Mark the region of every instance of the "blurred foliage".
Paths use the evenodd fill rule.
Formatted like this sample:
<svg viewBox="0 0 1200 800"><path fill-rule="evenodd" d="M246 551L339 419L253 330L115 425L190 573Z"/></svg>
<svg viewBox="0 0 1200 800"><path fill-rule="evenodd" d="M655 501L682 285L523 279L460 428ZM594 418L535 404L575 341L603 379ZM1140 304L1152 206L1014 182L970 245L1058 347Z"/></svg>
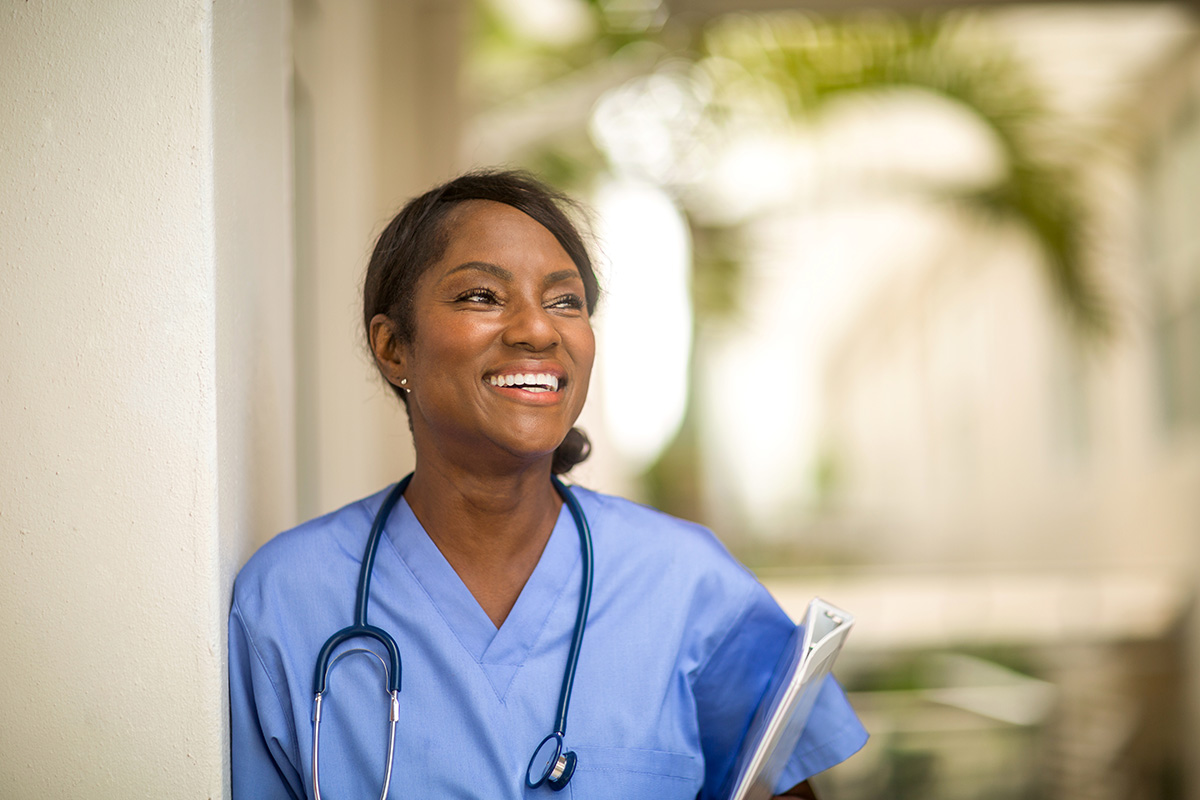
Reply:
<svg viewBox="0 0 1200 800"><path fill-rule="evenodd" d="M1084 142L1049 111L1035 83L1012 54L984 36L971 17L961 14L905 18L877 13L832 21L792 13L732 16L711 25L704 37L705 58L700 63L714 79L714 113L734 115L740 98L750 94L777 94L793 119L809 118L819 113L831 99L851 93L913 87L931 91L970 110L993 131L1009 169L995 185L953 194L950 198L991 218L1015 220L1027 226L1045 251L1047 278L1063 308L1086 334L1107 334L1110 324L1106 303L1087 266L1083 239L1087 214L1078 175Z"/></svg>
<svg viewBox="0 0 1200 800"><path fill-rule="evenodd" d="M578 136L565 140L555 141L530 153L524 160L522 167L529 170L551 185L571 194L577 194L589 188L596 174L604 168L603 158L584 136Z"/></svg>
<svg viewBox="0 0 1200 800"><path fill-rule="evenodd" d="M938 667L938 660L949 654L967 656L1033 678L1042 678L1042 671L1029 648L1007 645L960 646L953 651L932 651L918 650L893 652L886 656L878 655L867 662L861 663L858 668L838 674L849 692L870 692L916 691L940 688L944 685L944 678Z"/></svg>
<svg viewBox="0 0 1200 800"><path fill-rule="evenodd" d="M724 225L699 222L693 214L687 216L693 251L692 272L692 298L694 314L700 321L733 317L741 309L743 260L746 249L744 226L733 224Z"/></svg>
<svg viewBox="0 0 1200 800"><path fill-rule="evenodd" d="M697 520L700 516L697 511L704 507L702 486L698 466L702 457L701 443L699 439L699 426L695 424L696 404L689 401L679 432L654 463L641 477L642 490L651 505L679 516L691 511L692 516L686 518Z"/></svg>
<svg viewBox="0 0 1200 800"><path fill-rule="evenodd" d="M740 125L767 124L800 127L816 122L833 101L850 95L918 88L969 110L991 130L1008 166L999 179L983 187L912 186L992 223L1023 226L1042 247L1046 280L1063 311L1085 339L1103 339L1111 327L1107 305L1085 258L1086 208L1077 175L1087 148L1048 109L1028 71L989 34L979 15L963 13L906 17L879 11L825 18L801 11L727 14L695 27L664 18L658 4L621 0L576 0L576 9L588 15L579 35L550 42L522 33L500 9L504 0L480 0L473 55L478 95L491 107L614 64L630 51L651 55L646 68L652 73L691 83L704 105L701 135L718 144ZM681 163L680 169L648 177L674 197L689 226L693 241L693 300L695 331L689 405L682 430L645 477L648 501L680 516L702 520L704 511L700 496L701 452L696 433L696 371L703 354L705 329L739 313L745 248L745 222L714 222L694 205L693 180ZM628 170L586 137L589 120L580 118L568 139L542 140L533 132L518 156L521 162L567 190L582 191L601 172ZM689 167L705 164L705 153L677 154ZM822 474L824 497L832 496L837 473ZM763 119L764 109L773 110L774 119Z"/></svg>
<svg viewBox="0 0 1200 800"><path fill-rule="evenodd" d="M500 10L504 3L491 0L476 0L470 54L473 70L486 77L488 104L503 103L530 89L548 84L584 69L603 63L627 46L643 42L659 42L664 33L653 19L641 27L621 13L606 10L613 4L598 0L571 0L586 10L588 20L582 35L548 41L521 29L510 16Z"/></svg>
<svg viewBox="0 0 1200 800"><path fill-rule="evenodd" d="M826 18L799 11L725 15L695 29L672 25L652 3L576 0L589 14L588 34L551 44L523 34L490 2L479 1L472 55L475 73L486 86L486 104L501 105L515 96L606 63L633 45L654 46L657 67L678 71L681 62L691 65L692 76L710 92L706 110L716 138L722 126L736 121L751 99L760 111L765 98L776 98L782 115L803 124L816 118L831 102L849 94L913 87L929 91L970 110L993 131L1009 168L994 185L955 192L947 197L990 218L1016 220L1027 227L1045 251L1047 276L1063 308L1086 334L1104 334L1110 322L1102 294L1087 268L1082 238L1087 214L1077 175L1086 142L1049 111L1040 91L1021 63L986 32L977 15L962 13L905 17L880 11ZM579 138L566 148L559 142L540 142L521 159L556 183L561 176L576 187L605 168L605 158L583 138L588 120L579 119ZM697 309L720 316L737 308L736 300L722 301L712 290L736 292L734 248L696 264ZM685 185L668 185L686 215L693 216ZM693 221L693 232L705 238L737 239L737 232L704 231ZM946 186L929 186L927 190L946 197ZM711 278L703 273L710 267L718 273Z"/></svg>

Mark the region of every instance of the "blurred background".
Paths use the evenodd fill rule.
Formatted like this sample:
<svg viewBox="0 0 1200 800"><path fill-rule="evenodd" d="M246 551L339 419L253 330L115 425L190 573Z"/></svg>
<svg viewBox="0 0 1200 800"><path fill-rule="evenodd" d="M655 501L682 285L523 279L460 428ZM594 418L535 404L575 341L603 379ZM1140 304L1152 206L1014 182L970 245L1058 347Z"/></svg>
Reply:
<svg viewBox="0 0 1200 800"><path fill-rule="evenodd" d="M1163 798L1197 796L1195 623L1190 621L1200 519L1200 56L1195 8L1180 4L976 4L949 2L770 2L763 0L482 0L464 9L459 166L502 163L527 166L580 197L592 208L607 293L599 316L599 369L583 424L597 447L575 478L709 524L798 617L814 592L858 614L858 626L838 671L874 736L866 751L817 783L832 798Z"/></svg>
<svg viewBox="0 0 1200 800"><path fill-rule="evenodd" d="M855 614L858 622L836 671L873 736L863 753L817 779L826 799L1200 798L1200 625L1193 608L1200 572L1200 10L1195 2L1025 3L928 0L167 0L0 3L0 198L4 375L0 392L0 536L8 556L0 567L3 780L16 797L228 796L223 627L233 574L273 533L374 491L412 467L404 415L374 371L359 332L358 291L373 238L406 199L471 166L525 167L581 199L603 272L596 373L582 423L595 448L573 479L708 524L797 617L815 593ZM84 637L65 648L55 626Z"/></svg>

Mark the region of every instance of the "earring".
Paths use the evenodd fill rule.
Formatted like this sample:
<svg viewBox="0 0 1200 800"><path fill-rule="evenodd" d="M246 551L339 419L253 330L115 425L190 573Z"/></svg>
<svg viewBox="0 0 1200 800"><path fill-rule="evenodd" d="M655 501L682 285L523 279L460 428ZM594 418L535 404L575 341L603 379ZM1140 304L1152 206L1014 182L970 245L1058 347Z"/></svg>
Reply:
<svg viewBox="0 0 1200 800"><path fill-rule="evenodd" d="M406 393L411 393L411 389L407 388L408 378L401 378L400 385Z"/></svg>

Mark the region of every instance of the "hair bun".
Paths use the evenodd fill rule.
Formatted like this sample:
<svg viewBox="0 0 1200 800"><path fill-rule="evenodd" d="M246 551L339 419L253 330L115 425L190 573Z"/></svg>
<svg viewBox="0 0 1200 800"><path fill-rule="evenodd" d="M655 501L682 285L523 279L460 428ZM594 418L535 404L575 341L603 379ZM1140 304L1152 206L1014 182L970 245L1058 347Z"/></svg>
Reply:
<svg viewBox="0 0 1200 800"><path fill-rule="evenodd" d="M570 471L573 467L587 459L591 451L591 441L582 430L573 426L562 442L555 451L552 464L552 472L556 475L561 475Z"/></svg>

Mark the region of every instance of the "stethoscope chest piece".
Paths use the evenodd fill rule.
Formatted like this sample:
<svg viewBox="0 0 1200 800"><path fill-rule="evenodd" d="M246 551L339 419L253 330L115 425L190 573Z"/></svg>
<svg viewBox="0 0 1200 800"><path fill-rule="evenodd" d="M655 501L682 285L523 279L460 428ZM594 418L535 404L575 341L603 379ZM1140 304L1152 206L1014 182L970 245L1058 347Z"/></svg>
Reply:
<svg viewBox="0 0 1200 800"><path fill-rule="evenodd" d="M537 788L546 783L553 791L559 791L566 787L572 776L578 759L573 751L563 751L564 745L562 735L556 732L545 737L534 753L527 768L526 785L530 788Z"/></svg>

